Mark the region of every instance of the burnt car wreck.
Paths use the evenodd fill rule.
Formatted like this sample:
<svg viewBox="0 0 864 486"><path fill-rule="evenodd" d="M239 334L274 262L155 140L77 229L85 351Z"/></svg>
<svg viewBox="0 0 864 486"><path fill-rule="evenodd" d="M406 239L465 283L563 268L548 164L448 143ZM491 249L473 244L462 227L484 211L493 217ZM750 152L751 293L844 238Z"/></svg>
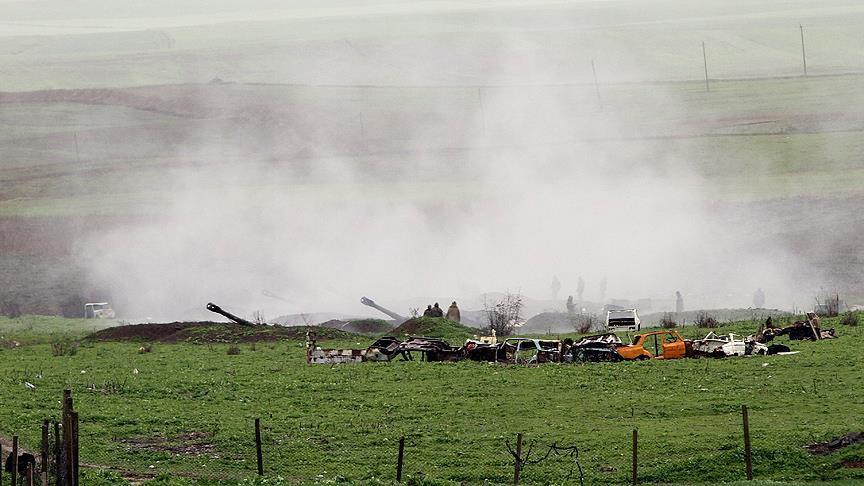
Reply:
<svg viewBox="0 0 864 486"><path fill-rule="evenodd" d="M773 327L770 317L755 334L744 337L731 333L723 335L711 331L702 339L684 339L678 331L673 329L655 330L634 335L631 342L625 343L613 332L582 337L577 342L569 338L561 340L520 337L509 337L500 342L495 335L468 339L462 347L453 346L441 337L409 336L403 339L392 336L380 337L365 349L326 349L319 347L313 329L307 332L306 359L309 364L326 364L393 361L452 362L464 360L493 363L525 365L552 363L618 362L623 361L762 356L776 354L796 354L784 344L774 343L766 344L778 336L787 336L791 340L817 340L835 338L834 329L822 330L816 315L808 312L807 319L782 328Z"/></svg>

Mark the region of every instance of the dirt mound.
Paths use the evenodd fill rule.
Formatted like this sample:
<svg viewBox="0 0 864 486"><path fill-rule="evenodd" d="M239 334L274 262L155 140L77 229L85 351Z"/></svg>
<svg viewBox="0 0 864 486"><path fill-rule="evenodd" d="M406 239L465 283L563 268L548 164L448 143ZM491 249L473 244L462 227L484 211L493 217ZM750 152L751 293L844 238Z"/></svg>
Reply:
<svg viewBox="0 0 864 486"><path fill-rule="evenodd" d="M477 329L467 327L455 322L442 318L419 317L410 319L388 333L396 336L405 335L436 337L444 338L452 340L460 340L472 337L473 335L477 333Z"/></svg>
<svg viewBox="0 0 864 486"><path fill-rule="evenodd" d="M112 327L91 334L87 339L97 341L138 341L168 343L186 342L193 343L242 343L287 340L303 340L309 327L305 326L244 326L235 324L208 322L175 322L160 324L141 324ZM318 340L335 339L352 339L359 336L341 330L315 327L316 335Z"/></svg>

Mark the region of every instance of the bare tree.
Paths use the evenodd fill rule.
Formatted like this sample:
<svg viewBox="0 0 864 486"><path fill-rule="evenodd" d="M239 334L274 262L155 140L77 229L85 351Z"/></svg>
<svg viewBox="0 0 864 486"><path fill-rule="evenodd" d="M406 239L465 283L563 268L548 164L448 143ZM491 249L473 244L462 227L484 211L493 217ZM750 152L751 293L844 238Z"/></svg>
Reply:
<svg viewBox="0 0 864 486"><path fill-rule="evenodd" d="M488 332L494 330L497 336L508 336L514 334L515 328L522 323L522 318L521 314L523 306L522 298L520 294L516 294L506 293L503 297L490 303L484 298L484 310L487 318L488 326Z"/></svg>
<svg viewBox="0 0 864 486"><path fill-rule="evenodd" d="M719 326L719 322L710 314L703 310L697 312L694 320L694 324L700 328L716 328Z"/></svg>
<svg viewBox="0 0 864 486"><path fill-rule="evenodd" d="M667 329L671 329L677 327L677 323L676 323L672 313L670 312L664 312L660 322L660 327Z"/></svg>
<svg viewBox="0 0 864 486"><path fill-rule="evenodd" d="M838 293L833 296L828 296L823 304L817 296L816 301L816 313L824 317L835 317L840 314L841 306L841 301Z"/></svg>
<svg viewBox="0 0 864 486"><path fill-rule="evenodd" d="M267 321L264 315L261 310L257 310L253 312L251 321L256 325L266 325Z"/></svg>

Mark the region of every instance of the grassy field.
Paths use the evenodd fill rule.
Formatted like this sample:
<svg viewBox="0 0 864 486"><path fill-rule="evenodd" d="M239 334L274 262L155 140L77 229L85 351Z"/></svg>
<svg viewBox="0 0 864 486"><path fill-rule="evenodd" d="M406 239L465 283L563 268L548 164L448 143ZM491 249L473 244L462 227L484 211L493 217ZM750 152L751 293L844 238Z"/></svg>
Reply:
<svg viewBox="0 0 864 486"><path fill-rule="evenodd" d="M791 343L796 355L732 359L522 367L467 363L402 362L332 366L309 366L304 363L302 341L243 344L239 355L227 355L227 345L155 344L151 353L137 354L138 343L84 342L74 356L52 356L50 343L62 329L77 337L90 330L91 322L25 318L0 322L4 340L18 338L22 345L0 350L0 392L4 406L0 412L0 433L20 435L28 446L37 446L41 419L56 417L62 389L72 388L81 418L82 461L88 464L88 484L122 484L114 474L156 480L153 484L205 484L254 477L253 418L262 418L267 484L296 483L388 483L393 479L397 437L406 436L405 472L414 484L508 482L513 470L504 443L520 432L539 449L552 443L579 446L579 460L588 484L628 482L631 429L640 429L640 477L644 483L729 483L743 478L740 405L750 407L756 479L786 482L864 480L860 469L843 468L842 463L864 460L863 446L850 447L827 456L810 456L802 446L864 428L864 402L860 390L863 327L838 327L839 340ZM565 484L570 462L552 459L526 468L523 479L530 484ZM722 331L751 332L751 322L722 327ZM366 342L325 342L325 346L366 346ZM706 331L685 327L687 336L699 336ZM24 380L37 385L34 392L25 389Z"/></svg>

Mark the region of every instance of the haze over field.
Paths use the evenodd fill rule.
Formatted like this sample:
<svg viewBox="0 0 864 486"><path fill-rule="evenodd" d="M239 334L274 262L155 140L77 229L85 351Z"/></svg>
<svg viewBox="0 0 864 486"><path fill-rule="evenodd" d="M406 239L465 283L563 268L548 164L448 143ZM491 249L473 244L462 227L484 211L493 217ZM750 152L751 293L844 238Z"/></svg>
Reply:
<svg viewBox="0 0 864 486"><path fill-rule="evenodd" d="M670 298L681 289L688 308L749 307L755 288L765 288L769 307L809 307L817 292L834 291L863 296L860 267L864 254L853 238L864 225L860 211L864 173L860 137L864 124L864 95L861 91L864 7L856 2L530 2L341 2L322 9L312 2L251 2L242 9L230 2L32 2L0 2L0 60L9 68L0 73L0 123L9 130L0 135L0 215L16 220L109 216L69 233L72 258L90 297L110 299L125 317L192 317L209 300L244 314L261 309L266 316L324 310L368 314L358 299L365 294L401 313L433 299L479 307L483 292L515 291L550 300L553 275L561 281L560 304L584 277L587 300ZM810 78L801 78L799 22L807 26ZM701 44L707 44L711 91L705 92ZM26 244L6 239L4 247L32 255ZM719 78L771 78L720 82Z"/></svg>

